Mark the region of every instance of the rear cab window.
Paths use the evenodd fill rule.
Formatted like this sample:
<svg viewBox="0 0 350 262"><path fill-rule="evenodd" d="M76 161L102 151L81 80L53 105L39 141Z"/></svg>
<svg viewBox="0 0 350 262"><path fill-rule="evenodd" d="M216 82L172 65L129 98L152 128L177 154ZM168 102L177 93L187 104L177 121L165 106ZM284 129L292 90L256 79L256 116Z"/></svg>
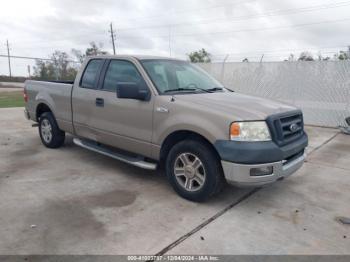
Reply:
<svg viewBox="0 0 350 262"><path fill-rule="evenodd" d="M94 60L90 60L84 71L82 78L81 77L80 87L84 88L93 89L97 89L97 85L101 70L104 63L104 60L102 59L92 59Z"/></svg>

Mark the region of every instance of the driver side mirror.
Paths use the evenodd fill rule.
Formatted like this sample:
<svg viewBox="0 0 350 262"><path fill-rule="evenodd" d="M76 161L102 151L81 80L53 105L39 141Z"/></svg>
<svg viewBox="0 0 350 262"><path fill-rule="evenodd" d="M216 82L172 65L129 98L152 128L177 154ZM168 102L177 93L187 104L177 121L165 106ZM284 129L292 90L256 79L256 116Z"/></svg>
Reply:
<svg viewBox="0 0 350 262"><path fill-rule="evenodd" d="M144 89L140 87L141 86L134 82L119 82L118 81L116 90L117 94L117 97L123 99L132 99L144 101L148 101L150 98L150 93L148 89Z"/></svg>

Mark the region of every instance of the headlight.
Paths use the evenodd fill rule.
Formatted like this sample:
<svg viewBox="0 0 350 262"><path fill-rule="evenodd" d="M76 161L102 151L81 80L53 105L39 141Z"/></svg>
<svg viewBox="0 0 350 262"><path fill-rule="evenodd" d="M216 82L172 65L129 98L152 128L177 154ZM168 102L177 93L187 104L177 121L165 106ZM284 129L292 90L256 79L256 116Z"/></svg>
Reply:
<svg viewBox="0 0 350 262"><path fill-rule="evenodd" d="M265 121L258 121L254 122L235 122L231 124L230 131L230 139L236 141L244 141L248 142L261 141L270 141L271 139L270 133L267 125Z"/></svg>

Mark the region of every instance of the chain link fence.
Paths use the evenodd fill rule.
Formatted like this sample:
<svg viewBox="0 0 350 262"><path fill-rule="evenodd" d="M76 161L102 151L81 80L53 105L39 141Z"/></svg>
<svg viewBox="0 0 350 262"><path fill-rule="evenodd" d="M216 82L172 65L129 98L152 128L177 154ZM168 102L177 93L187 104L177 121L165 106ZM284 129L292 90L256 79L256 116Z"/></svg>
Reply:
<svg viewBox="0 0 350 262"><path fill-rule="evenodd" d="M277 100L294 105L302 109L304 113L305 123L311 125L330 127L346 126L345 118L350 116L350 60L343 61L324 61L302 62L264 62L260 63L250 62L245 63L239 62L215 63L210 63L198 64L202 68L221 81L227 87L241 93ZM38 58L26 57L11 57L12 75L29 76L33 77L33 67ZM0 57L0 75L8 76L8 61L6 56ZM58 80L63 79L60 69L57 67L51 80ZM69 61L69 67L78 69L79 64L75 62ZM38 59L44 62L53 60L50 59ZM17 81L12 76L12 80ZM21 78L23 82L25 78Z"/></svg>
<svg viewBox="0 0 350 262"><path fill-rule="evenodd" d="M345 118L350 116L350 61L316 61L312 62L282 62L244 63L218 63L198 64L205 70L222 82L227 87L241 93L272 99L295 105L303 110L304 114L305 123L311 125L330 127L346 126Z"/></svg>

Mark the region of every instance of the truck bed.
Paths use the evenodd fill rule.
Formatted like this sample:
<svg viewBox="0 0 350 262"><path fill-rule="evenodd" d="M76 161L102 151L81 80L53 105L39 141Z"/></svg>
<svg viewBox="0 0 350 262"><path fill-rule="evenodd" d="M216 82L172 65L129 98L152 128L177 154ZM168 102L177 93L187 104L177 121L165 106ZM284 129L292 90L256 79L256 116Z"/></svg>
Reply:
<svg viewBox="0 0 350 262"><path fill-rule="evenodd" d="M40 80L35 80L38 82L48 82L55 83L68 84L73 85L74 83L74 81L68 80L50 80L46 81Z"/></svg>
<svg viewBox="0 0 350 262"><path fill-rule="evenodd" d="M31 119L36 120L36 114L35 110L40 103L47 102L44 104L50 104L51 110L54 114L56 119L59 126L62 130L72 130L72 116L71 95L73 86L73 82L69 81L39 81L27 80L24 85L27 93L28 98L28 102L26 107Z"/></svg>

